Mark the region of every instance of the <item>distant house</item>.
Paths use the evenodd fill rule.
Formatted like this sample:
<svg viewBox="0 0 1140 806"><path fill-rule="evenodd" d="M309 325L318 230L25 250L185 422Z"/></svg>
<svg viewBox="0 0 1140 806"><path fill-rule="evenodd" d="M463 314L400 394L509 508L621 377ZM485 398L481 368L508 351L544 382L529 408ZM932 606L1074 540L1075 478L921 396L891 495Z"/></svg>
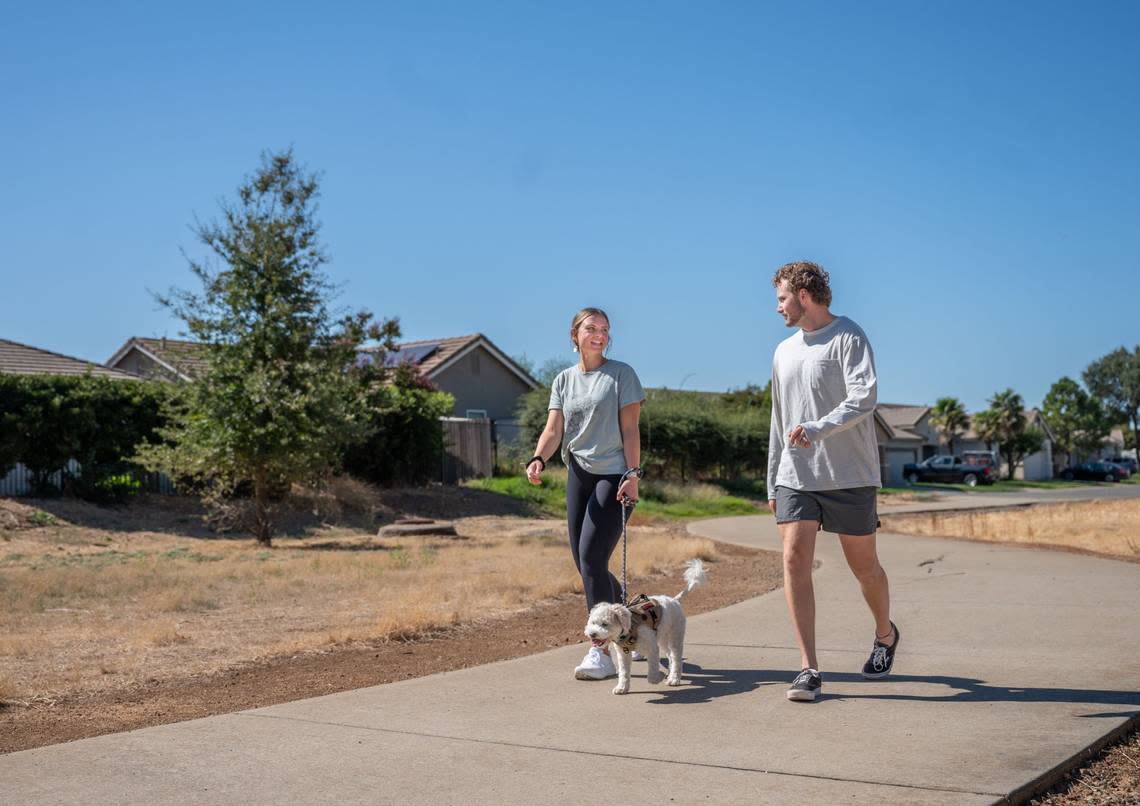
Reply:
<svg viewBox="0 0 1140 806"><path fill-rule="evenodd" d="M1024 411L1027 427L1035 427L1041 429L1045 436L1044 449L1026 457L1015 472L1014 478L1026 480L1045 480L1053 478L1059 469L1056 465L1055 448L1056 438L1038 409L1029 409ZM1000 446L991 446L980 440L971 426L961 440L961 450L978 450L987 451L993 449L1000 451ZM1002 461L999 454L999 466Z"/></svg>
<svg viewBox="0 0 1140 806"><path fill-rule="evenodd" d="M516 411L520 396L540 386L534 378L481 333L466 336L400 343L397 350L386 354L385 363L389 367L404 364L412 365L421 376L455 398L454 416L493 420L509 441L514 435L505 433L516 427Z"/></svg>
<svg viewBox="0 0 1140 806"><path fill-rule="evenodd" d="M0 338L0 374L24 375L77 376L89 375L97 377L105 377L120 380L137 380L137 377L129 373L84 360Z"/></svg>
<svg viewBox="0 0 1140 806"><path fill-rule="evenodd" d="M1125 451L1125 438L1123 428L1118 426L1112 428L1108 436L1103 439L1100 448L1095 453L1083 458L1092 461L1110 460L1124 456L1135 456L1137 451Z"/></svg>
<svg viewBox="0 0 1140 806"><path fill-rule="evenodd" d="M875 431L879 446L879 458L883 485L896 486L904 483L903 468L908 463L916 463L937 454L939 449L939 435L929 421L931 409L927 406L879 403L875 411Z"/></svg>
<svg viewBox="0 0 1140 806"><path fill-rule="evenodd" d="M131 337L104 365L143 378L174 381L190 381L204 369L206 362L203 345L196 342L175 339Z"/></svg>

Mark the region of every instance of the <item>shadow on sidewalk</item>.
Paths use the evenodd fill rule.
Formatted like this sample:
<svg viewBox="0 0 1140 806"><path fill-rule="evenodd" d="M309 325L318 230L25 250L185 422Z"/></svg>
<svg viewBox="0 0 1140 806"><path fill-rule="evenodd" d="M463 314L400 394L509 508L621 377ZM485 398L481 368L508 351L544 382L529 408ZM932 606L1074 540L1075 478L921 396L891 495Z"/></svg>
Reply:
<svg viewBox="0 0 1140 806"><path fill-rule="evenodd" d="M1136 706L1137 711L1119 711L1079 715L1087 718L1133 716L1140 711L1140 692L1089 689L996 686L977 679L960 677L895 675L883 680L867 681L858 673L838 673L823 671L824 695L820 701L870 699L927 702L1049 702L1094 705ZM685 662L684 671L686 685L678 688L650 687L637 693L658 694L660 698L649 700L651 704L700 703L722 697L746 693L764 686L788 686L795 675L795 670L707 669ZM893 684L912 684L916 683L944 687L951 691L926 694L898 693ZM880 690L875 693L837 693L834 688L848 683L857 683Z"/></svg>

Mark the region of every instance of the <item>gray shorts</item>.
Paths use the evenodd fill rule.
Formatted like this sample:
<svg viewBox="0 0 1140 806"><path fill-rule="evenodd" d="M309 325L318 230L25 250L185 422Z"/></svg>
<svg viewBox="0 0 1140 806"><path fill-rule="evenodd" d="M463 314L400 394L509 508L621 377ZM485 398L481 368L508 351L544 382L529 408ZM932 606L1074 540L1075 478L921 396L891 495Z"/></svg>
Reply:
<svg viewBox="0 0 1140 806"><path fill-rule="evenodd" d="M818 491L799 490L777 485L775 498L776 504L776 520L778 524L796 521L818 521L821 529L828 532L852 535L869 535L875 533L880 525L877 515L877 487L864 487Z"/></svg>

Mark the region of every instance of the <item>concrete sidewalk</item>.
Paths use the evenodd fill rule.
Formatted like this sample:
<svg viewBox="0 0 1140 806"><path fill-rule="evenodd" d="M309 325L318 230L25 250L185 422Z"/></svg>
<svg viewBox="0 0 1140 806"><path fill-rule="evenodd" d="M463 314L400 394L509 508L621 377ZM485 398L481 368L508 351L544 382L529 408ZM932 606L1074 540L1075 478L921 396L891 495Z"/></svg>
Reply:
<svg viewBox="0 0 1140 806"><path fill-rule="evenodd" d="M783 694L799 663L781 591L691 619L686 654L686 687L648 686L639 663L629 696L612 696L612 681L585 683L569 679L583 647L564 648L517 660L325 697L0 756L0 792L12 803L399 803L588 803L617 797L681 803L991 803L1018 791L1140 713L1140 565L1062 553L923 538L880 536L902 638L894 677L870 683L857 675L872 643L871 621L833 536L821 535L815 577L825 698L814 704L789 704ZM775 549L779 542L770 516L704 521L691 530L724 541Z"/></svg>

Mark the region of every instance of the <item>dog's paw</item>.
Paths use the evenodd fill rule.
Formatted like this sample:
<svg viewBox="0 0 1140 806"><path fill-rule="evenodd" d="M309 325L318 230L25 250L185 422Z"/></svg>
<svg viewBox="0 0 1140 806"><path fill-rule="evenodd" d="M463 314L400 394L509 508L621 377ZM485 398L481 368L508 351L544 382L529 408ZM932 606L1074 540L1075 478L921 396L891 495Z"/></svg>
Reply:
<svg viewBox="0 0 1140 806"><path fill-rule="evenodd" d="M683 685L683 679L679 677L674 678L672 677L666 681L667 686L675 687Z"/></svg>
<svg viewBox="0 0 1140 806"><path fill-rule="evenodd" d="M619 682L611 692L615 695L623 695L628 693L629 689L629 682L623 683Z"/></svg>
<svg viewBox="0 0 1140 806"><path fill-rule="evenodd" d="M657 670L651 669L647 671L647 681L651 684L657 684L661 683L665 676L659 669Z"/></svg>

